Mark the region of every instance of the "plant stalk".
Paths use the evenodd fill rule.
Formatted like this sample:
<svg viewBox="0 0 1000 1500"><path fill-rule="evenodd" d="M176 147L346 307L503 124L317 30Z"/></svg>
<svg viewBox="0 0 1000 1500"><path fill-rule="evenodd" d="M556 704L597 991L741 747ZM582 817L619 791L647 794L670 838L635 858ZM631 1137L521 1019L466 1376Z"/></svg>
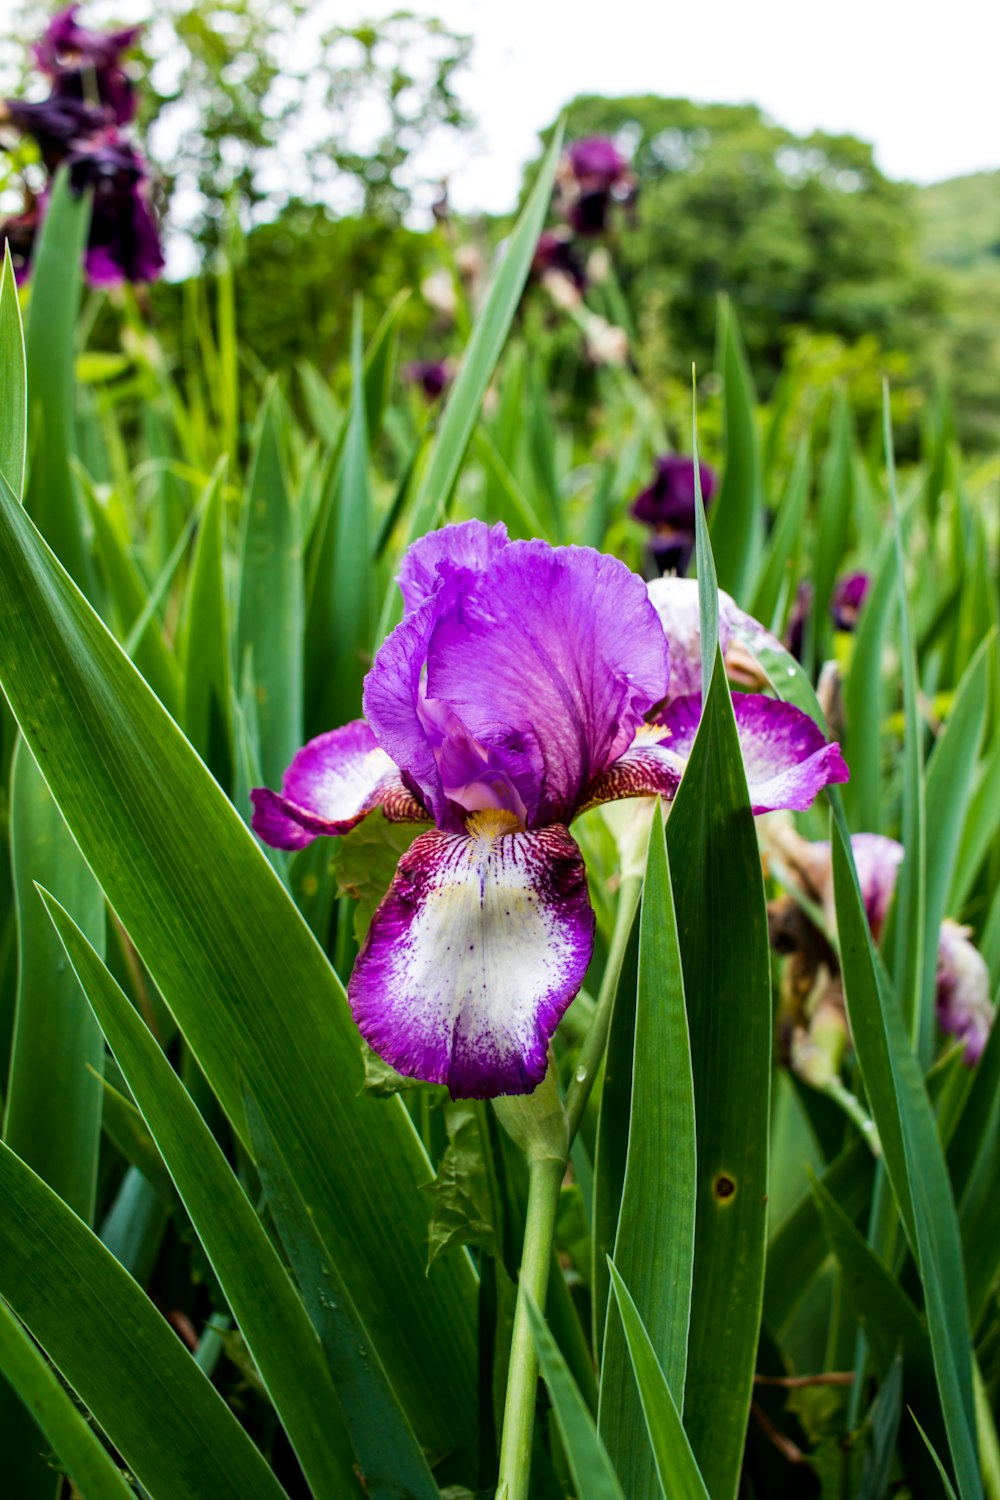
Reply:
<svg viewBox="0 0 1000 1500"><path fill-rule="evenodd" d="M533 1432L538 1376L538 1362L529 1321L526 1293L530 1293L540 1309L545 1306L559 1194L567 1162L546 1156L529 1161L529 1185L526 1221L510 1355L504 1413L496 1500L528 1500Z"/></svg>

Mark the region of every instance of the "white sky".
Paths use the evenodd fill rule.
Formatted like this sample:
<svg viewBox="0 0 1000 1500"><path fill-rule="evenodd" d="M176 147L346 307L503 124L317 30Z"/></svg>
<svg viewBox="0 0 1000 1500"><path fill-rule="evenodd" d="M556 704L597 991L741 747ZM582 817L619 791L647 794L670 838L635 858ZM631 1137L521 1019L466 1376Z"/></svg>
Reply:
<svg viewBox="0 0 1000 1500"><path fill-rule="evenodd" d="M822 6L803 0L687 0L687 4L634 0L430 0L411 0L406 8L434 16L477 39L471 67L462 78L462 92L481 125L479 143L464 142L451 181L452 202L460 210L509 211L516 198L522 165L538 151L537 133L575 93L655 93L713 102L755 102L778 122L796 131L850 132L875 143L878 164L889 176L921 182L1000 167L1000 6L996 0L952 0L932 6L925 0L827 0ZM335 9L342 24L380 13L379 4L342 0Z"/></svg>

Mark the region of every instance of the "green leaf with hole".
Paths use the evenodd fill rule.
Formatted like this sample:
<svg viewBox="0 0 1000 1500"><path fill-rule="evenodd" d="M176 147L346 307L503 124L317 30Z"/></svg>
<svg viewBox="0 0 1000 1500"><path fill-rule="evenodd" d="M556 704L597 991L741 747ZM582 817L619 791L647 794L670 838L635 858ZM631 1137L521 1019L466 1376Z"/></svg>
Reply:
<svg viewBox="0 0 1000 1500"><path fill-rule="evenodd" d="M662 820L658 803L651 828L641 906L630 1120L625 1173L615 1243L615 1262L628 1278L652 1349L678 1408L683 1409L695 1241L696 1161L694 1098L684 984ZM644 1439L649 1414L632 1377L635 1351L621 1320L609 1314L601 1363L599 1429L627 1493L648 1494L655 1486L653 1455Z"/></svg>

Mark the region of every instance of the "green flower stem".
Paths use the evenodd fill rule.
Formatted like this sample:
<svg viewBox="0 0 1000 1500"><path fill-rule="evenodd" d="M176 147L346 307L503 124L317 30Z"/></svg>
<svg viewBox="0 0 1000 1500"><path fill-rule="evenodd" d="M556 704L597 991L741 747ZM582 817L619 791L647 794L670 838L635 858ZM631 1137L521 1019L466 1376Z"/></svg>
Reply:
<svg viewBox="0 0 1000 1500"><path fill-rule="evenodd" d="M529 1321L526 1293L530 1293L539 1308L545 1306L560 1189L567 1161L545 1156L529 1161L529 1186L526 1222L508 1373L496 1500L528 1500L532 1443L538 1374L538 1362Z"/></svg>
<svg viewBox="0 0 1000 1500"><path fill-rule="evenodd" d="M642 875L629 875L622 880L613 933L592 1024L581 1049L576 1070L564 1100L571 1142L576 1134L605 1053L615 996L623 961L642 887Z"/></svg>

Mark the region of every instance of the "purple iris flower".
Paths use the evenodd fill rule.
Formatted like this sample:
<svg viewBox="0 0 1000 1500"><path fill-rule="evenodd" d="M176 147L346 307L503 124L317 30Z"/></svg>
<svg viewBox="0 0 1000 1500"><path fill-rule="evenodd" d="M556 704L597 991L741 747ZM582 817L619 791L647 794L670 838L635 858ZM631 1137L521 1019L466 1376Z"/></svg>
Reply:
<svg viewBox="0 0 1000 1500"><path fill-rule="evenodd" d="M414 361L406 366L403 373L406 381L419 386L427 400L431 402L438 400L449 386L453 378L451 367L448 361Z"/></svg>
<svg viewBox="0 0 1000 1500"><path fill-rule="evenodd" d="M978 1061L991 1029L994 1011L990 996L989 971L984 959L969 940L970 930L946 918L940 929L936 977L936 1012L940 1030L965 1042L963 1061L970 1067ZM864 908L875 941L880 940L904 855L903 845L883 835L863 833L852 836L851 842ZM806 846L806 874L820 901L830 929L836 930L836 912L830 843L823 841Z"/></svg>
<svg viewBox="0 0 1000 1500"><path fill-rule="evenodd" d="M867 573L860 571L843 576L836 581L830 600L830 611L837 630L848 632L853 632L856 627L859 613L870 587L871 579Z"/></svg>
<svg viewBox="0 0 1000 1500"><path fill-rule="evenodd" d="M785 638L789 652L799 661L803 660L805 630L807 621L812 609L814 592L813 583L805 578L799 582L785 632Z"/></svg>
<svg viewBox="0 0 1000 1500"><path fill-rule="evenodd" d="M44 165L50 174L54 173L72 149L83 142L94 139L106 130L111 122L110 113L105 109L82 100L53 95L45 100L36 102L8 99L0 107L0 119L8 121L20 131L32 137L38 145Z"/></svg>
<svg viewBox="0 0 1000 1500"><path fill-rule="evenodd" d="M629 176L629 163L609 137L592 137L571 143L567 149L568 163L575 177L584 187L610 190Z"/></svg>
<svg viewBox="0 0 1000 1500"><path fill-rule="evenodd" d="M695 502L694 459L680 454L667 454L655 459L653 482L636 497L631 506L631 515L652 528L651 550L661 572L686 572L695 544ZM699 469L703 500L706 511L718 486L715 472L706 464L700 462Z"/></svg>
<svg viewBox="0 0 1000 1500"><path fill-rule="evenodd" d="M963 1062L972 1067L981 1057L993 1023L994 1009L990 996L990 982L988 966L982 956L969 940L970 930L947 919L942 925L939 942L936 979L936 1009L938 1022L942 1030L964 1042Z"/></svg>
<svg viewBox="0 0 1000 1500"><path fill-rule="evenodd" d="M566 231L546 230L539 236L532 263L532 271L539 278L552 271L566 276L581 292L586 289L587 280L585 268L572 240L572 236Z"/></svg>
<svg viewBox="0 0 1000 1500"><path fill-rule="evenodd" d="M612 203L632 204L635 198L635 179L626 159L608 137L592 137L572 143L568 146L560 173L559 186L565 212L574 231L579 235L593 237L605 232Z"/></svg>
<svg viewBox="0 0 1000 1500"><path fill-rule="evenodd" d="M343 834L378 806L390 820L434 823L404 854L356 962L347 993L362 1036L400 1073L447 1085L456 1097L530 1093L545 1074L548 1042L584 979L592 951L595 924L582 856L567 826L585 808L624 797L675 795L698 720L698 700L673 699L661 719L652 716L668 690L670 650L661 620L642 580L616 559L586 548L507 540L506 528L470 521L430 534L412 546L401 567L404 619L379 650L364 687L365 718L318 737L297 754L285 776L281 793L254 789L254 828L273 847L300 848L319 834ZM747 695L739 719L755 809L807 806L822 786L847 774L837 746L827 745L810 720L787 704Z"/></svg>
<svg viewBox="0 0 1000 1500"><path fill-rule="evenodd" d="M155 280L164 266L157 223L149 199L148 169L141 155L115 132L108 132L102 141L80 147L67 157L71 186L78 195L88 189L93 191L92 219L86 255L86 272L92 285L102 285Z"/></svg>
<svg viewBox="0 0 1000 1500"><path fill-rule="evenodd" d="M107 33L94 32L78 24L76 18L79 6L74 4L56 15L33 50L36 61L41 71L51 78L54 96L79 100L96 99L111 111L114 122L120 125L130 122L135 115L136 99L132 83L121 64L122 54L134 46L143 28L138 25Z"/></svg>

